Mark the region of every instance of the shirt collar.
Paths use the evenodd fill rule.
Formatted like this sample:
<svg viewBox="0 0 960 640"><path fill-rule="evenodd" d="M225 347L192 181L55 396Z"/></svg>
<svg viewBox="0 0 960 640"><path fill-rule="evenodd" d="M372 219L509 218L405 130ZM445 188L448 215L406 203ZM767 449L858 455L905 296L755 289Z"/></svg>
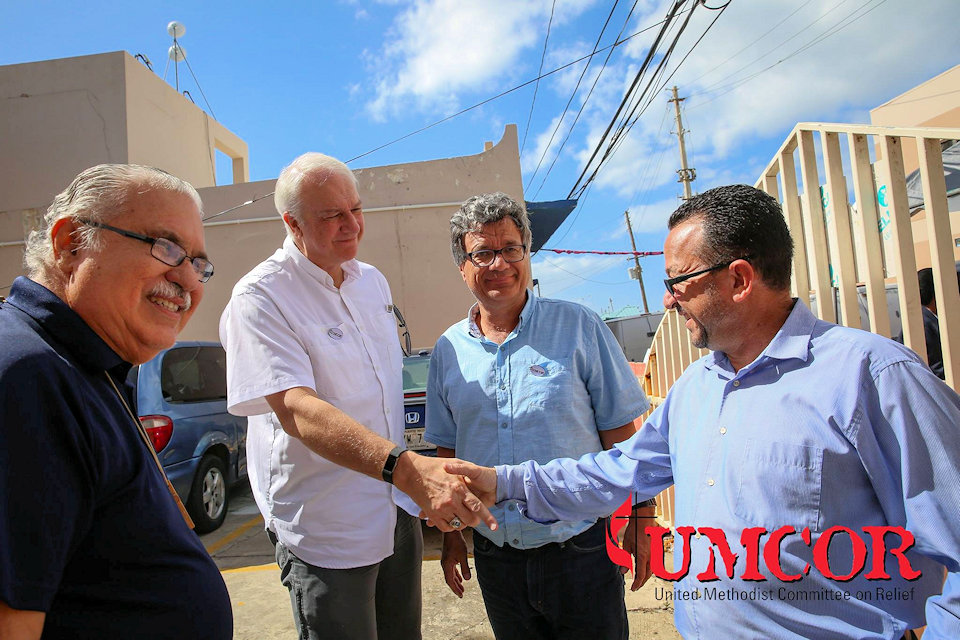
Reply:
<svg viewBox="0 0 960 640"><path fill-rule="evenodd" d="M288 259L292 260L296 265L313 278L322 284L330 288L336 289L332 276L307 258L296 245L291 237L287 236L283 243L283 250ZM359 278L360 274L360 264L355 258L341 264L344 274L344 283L352 279Z"/></svg>
<svg viewBox="0 0 960 640"><path fill-rule="evenodd" d="M523 308L520 314L520 318L517 326L510 335L519 334L530 321L538 304L537 299L534 295L532 289L526 289L527 298ZM479 303L474 303L468 311L467 318L467 332L471 337L479 339L483 334L478 325L477 320L479 316Z"/></svg>
<svg viewBox="0 0 960 640"><path fill-rule="evenodd" d="M770 360L784 361L792 359L807 361L810 353L810 344L813 332L817 319L804 304L795 298L793 308L782 326L771 341L754 361L740 370L745 373ZM727 370L732 370L726 354L715 350L712 354L712 361L708 361L707 368L718 367Z"/></svg>
<svg viewBox="0 0 960 640"><path fill-rule="evenodd" d="M15 280L6 304L10 304L27 314L52 338L73 356L76 360L90 368L107 370L123 379L132 365L126 362L71 308L61 299L47 288L28 278L20 276Z"/></svg>

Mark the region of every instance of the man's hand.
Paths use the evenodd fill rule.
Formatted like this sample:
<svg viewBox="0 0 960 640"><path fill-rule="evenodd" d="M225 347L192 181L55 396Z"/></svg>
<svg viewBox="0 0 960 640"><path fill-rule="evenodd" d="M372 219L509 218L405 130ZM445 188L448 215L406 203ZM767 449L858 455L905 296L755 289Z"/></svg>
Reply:
<svg viewBox="0 0 960 640"><path fill-rule="evenodd" d="M461 476L471 492L487 506L492 506L496 504L497 482L496 472L494 468L481 466L458 459L450 459L444 465L444 469L449 473Z"/></svg>
<svg viewBox="0 0 960 640"><path fill-rule="evenodd" d="M471 573L468 563L467 546L464 538L460 530L448 533L444 533L442 546L441 563L445 581L451 590L458 598L462 598L464 593L463 580L471 580Z"/></svg>
<svg viewBox="0 0 960 640"><path fill-rule="evenodd" d="M651 577L650 558L650 538L645 532L645 527L649 524L653 524L653 519L655 507L650 506L634 510L624 531L623 537L622 548L634 557L634 580L630 587L631 591L637 591ZM622 568L622 572L626 574L626 568Z"/></svg>
<svg viewBox="0 0 960 640"><path fill-rule="evenodd" d="M497 522L484 504L467 485L467 481L459 475L452 475L445 470L444 460L421 456L410 451L399 457L394 473L394 484L416 502L421 508L429 523L444 532L456 531L465 526L474 526L483 521L491 530L497 529ZM453 527L450 522L457 524L459 519L459 526ZM495 495L496 480L494 475L494 494Z"/></svg>

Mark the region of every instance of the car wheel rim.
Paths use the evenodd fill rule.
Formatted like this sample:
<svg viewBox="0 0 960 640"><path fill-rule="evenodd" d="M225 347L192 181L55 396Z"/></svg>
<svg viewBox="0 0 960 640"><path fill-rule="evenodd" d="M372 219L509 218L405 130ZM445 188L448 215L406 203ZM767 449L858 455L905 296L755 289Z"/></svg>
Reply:
<svg viewBox="0 0 960 640"><path fill-rule="evenodd" d="M219 469L215 467L211 467L204 476L203 483L203 505L205 513L212 520L216 520L222 513L224 506L226 494L226 489L224 476Z"/></svg>

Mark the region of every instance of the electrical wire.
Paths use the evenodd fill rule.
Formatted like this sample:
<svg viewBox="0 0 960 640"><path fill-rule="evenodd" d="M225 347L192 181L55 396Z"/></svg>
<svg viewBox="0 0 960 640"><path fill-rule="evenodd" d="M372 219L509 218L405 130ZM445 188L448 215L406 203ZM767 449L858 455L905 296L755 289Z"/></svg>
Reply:
<svg viewBox="0 0 960 640"><path fill-rule="evenodd" d="M532 84L544 78L559 72L606 50L617 47L642 34L661 25L662 21L642 29L619 41L563 65L482 101L388 142L369 150L346 161L348 163L359 159L416 135L500 98Z"/></svg>
<svg viewBox="0 0 960 640"><path fill-rule="evenodd" d="M617 122L651 61L659 46L661 41L668 30L685 0L675 0L661 24L661 28L649 50L642 64L629 88L587 162L583 170L568 194L568 198L573 198L575 194L583 193L587 185L591 182L592 178L581 184L589 169L613 128Z"/></svg>
<svg viewBox="0 0 960 640"><path fill-rule="evenodd" d="M538 161L537 165L528 181L525 191L529 190L535 178L566 115L592 62L592 56L596 54L605 32L620 0L615 0L594 45L592 54L590 58L584 66L573 90L562 112ZM613 49L611 49L608 54L607 61L612 53ZM561 150L557 150L558 157Z"/></svg>
<svg viewBox="0 0 960 640"><path fill-rule="evenodd" d="M570 138L580 118L613 54L614 49L610 49L600 69L595 78L587 95L582 102L573 122L569 128L566 135L557 150L551 163L541 181L540 185L532 198L536 199L538 196L561 154L562 150ZM636 0L632 6L625 19L617 38L618 40L625 31L634 12L638 1Z"/></svg>
<svg viewBox="0 0 960 640"><path fill-rule="evenodd" d="M556 3L556 0L553 0L542 52L540 64L538 71L538 79L536 83L527 122L524 131L520 152L521 157L524 150L529 129L534 111L539 85L539 75L542 74L554 15Z"/></svg>
<svg viewBox="0 0 960 640"><path fill-rule="evenodd" d="M186 56L183 57L184 61L186 64L190 73L198 87L210 113L213 118L216 119L216 117L209 102L206 97L204 92Z"/></svg>
<svg viewBox="0 0 960 640"><path fill-rule="evenodd" d="M689 108L693 109L699 108L708 104L790 59L854 23L886 2L888 0L879 0L878 4L871 7L859 16L853 17L857 13L876 0L868 0L823 33L774 63L750 75L722 87L715 86L690 97L701 96L723 88L724 90L707 100L699 102ZM819 19L810 24L816 23Z"/></svg>

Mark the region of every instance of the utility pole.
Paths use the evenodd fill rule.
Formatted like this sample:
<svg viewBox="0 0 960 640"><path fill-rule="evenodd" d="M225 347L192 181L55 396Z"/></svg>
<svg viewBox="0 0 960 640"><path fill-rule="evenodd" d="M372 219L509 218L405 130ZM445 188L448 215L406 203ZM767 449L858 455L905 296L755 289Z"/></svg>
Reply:
<svg viewBox="0 0 960 640"><path fill-rule="evenodd" d="M631 270L631 276L636 278L639 281L643 305L644 313L649 313L649 309L645 292L644 283L642 279L642 271L638 257L636 254L637 251L628 209L625 212L625 217L632 248L634 254L635 270Z"/></svg>
<svg viewBox="0 0 960 640"><path fill-rule="evenodd" d="M681 162L681 169L677 171L679 178L679 182L683 183L684 189L684 200L688 200L692 197L691 182L696 179L696 172L694 168L688 168L686 155L684 135L686 132L683 128L679 103L686 98L678 98L678 88L673 85L672 92L673 98L667 102L673 102L675 106L675 115L677 126L677 134L679 139L679 143Z"/></svg>

